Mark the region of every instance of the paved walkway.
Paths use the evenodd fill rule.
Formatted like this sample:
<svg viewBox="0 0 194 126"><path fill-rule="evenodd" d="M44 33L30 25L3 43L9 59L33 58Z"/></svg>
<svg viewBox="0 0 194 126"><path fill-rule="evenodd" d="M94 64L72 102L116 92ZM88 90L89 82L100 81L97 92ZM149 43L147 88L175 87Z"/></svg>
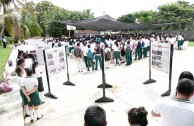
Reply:
<svg viewBox="0 0 194 126"><path fill-rule="evenodd" d="M132 66L119 66L115 67L113 64L110 69L106 70L107 82L114 87L106 90L106 96L114 99L114 103L109 103L97 104L104 108L107 112L107 116L108 126L128 126L127 117L127 112L130 108L134 107L145 106L149 113L148 119L149 121L149 126L161 126L161 118L153 118L150 113L154 104L161 98L160 95L168 89L168 74L160 71L156 69L152 69L152 78L158 81L155 84L145 85L142 83L148 79L148 59L133 62ZM44 118L38 121L33 124L29 124L30 120L28 119L25 120L25 126L33 125L38 126L64 126L83 126L84 122L84 114L87 107L94 104L95 100L102 97L102 89L98 89L97 86L102 83L101 71L87 72L86 68L83 74L77 73L77 65L75 59L69 59L70 80L77 85L73 87L69 86L64 86L63 83L67 80L66 76L66 72L62 72L54 76L50 77L51 87L51 91L54 95L59 96L57 100L46 98L46 103L40 106L40 111L44 114ZM175 88L180 73L185 70L188 70L194 73L194 69L190 69L194 66L194 58L192 58L194 54L194 48L191 47L184 51L175 51L174 56L173 66L172 87ZM45 76L44 74L44 79L45 93L47 93L47 85ZM10 111L16 111L21 112L21 110L17 108L10 108ZM18 118L14 115L10 113L10 117L15 117L14 120ZM21 102L18 97L17 103ZM19 113L15 115L21 116ZM44 66L40 66L40 67L44 68ZM0 117L1 121L1 117L4 117L4 115ZM14 104L16 102L13 100Z"/></svg>

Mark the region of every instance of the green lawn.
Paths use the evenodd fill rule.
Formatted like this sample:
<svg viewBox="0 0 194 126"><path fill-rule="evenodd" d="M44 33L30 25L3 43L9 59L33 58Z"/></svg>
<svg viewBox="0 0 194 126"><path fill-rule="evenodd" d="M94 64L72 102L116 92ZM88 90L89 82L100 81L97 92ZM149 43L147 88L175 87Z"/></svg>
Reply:
<svg viewBox="0 0 194 126"><path fill-rule="evenodd" d="M1 45L0 48L0 81L2 79L4 70L5 70L5 66L9 57L12 50L12 48L8 46L11 46L9 45L8 44L6 49L4 49Z"/></svg>
<svg viewBox="0 0 194 126"><path fill-rule="evenodd" d="M189 46L194 47L194 42L189 42Z"/></svg>

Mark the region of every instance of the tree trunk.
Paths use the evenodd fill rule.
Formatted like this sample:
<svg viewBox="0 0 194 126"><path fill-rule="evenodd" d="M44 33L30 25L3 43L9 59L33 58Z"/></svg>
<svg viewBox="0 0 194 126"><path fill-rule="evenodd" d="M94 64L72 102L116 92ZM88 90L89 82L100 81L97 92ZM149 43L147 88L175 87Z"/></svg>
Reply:
<svg viewBox="0 0 194 126"><path fill-rule="evenodd" d="M5 30L5 25L4 20L2 24L1 23L2 26L0 34L0 36L2 36Z"/></svg>

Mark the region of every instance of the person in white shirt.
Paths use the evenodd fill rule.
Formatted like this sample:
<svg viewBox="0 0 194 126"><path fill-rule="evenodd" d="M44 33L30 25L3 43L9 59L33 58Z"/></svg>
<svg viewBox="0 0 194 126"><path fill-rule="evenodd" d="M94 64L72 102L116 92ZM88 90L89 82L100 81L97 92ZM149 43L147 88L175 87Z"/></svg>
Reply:
<svg viewBox="0 0 194 126"><path fill-rule="evenodd" d="M21 84L22 90L22 91L25 95L27 92L27 96L25 97L29 96L30 98L30 100L28 104L30 113L31 121L32 124L34 121L33 109L34 109L37 117L37 120L41 119L43 116L44 115L40 115L39 112L38 107L41 103L37 89L38 89L38 81L37 79L32 77L33 71L31 69L27 69L26 71L27 75L27 77L23 79L22 86Z"/></svg>
<svg viewBox="0 0 194 126"><path fill-rule="evenodd" d="M44 88L42 76L43 71L38 67L38 61L34 61L32 67L33 73L35 78L37 78L38 82L38 89L39 95L41 102L41 104L45 103L44 96L43 94Z"/></svg>
<svg viewBox="0 0 194 126"><path fill-rule="evenodd" d="M179 79L180 80L184 78L190 79L190 80L194 81L194 78L192 73L188 71L184 71L180 74ZM175 98L177 93L175 88L173 91L172 89L170 96L171 98ZM189 100L194 103L194 96L192 96Z"/></svg>
<svg viewBox="0 0 194 126"><path fill-rule="evenodd" d="M194 122L194 104L189 101L189 99L193 96L194 92L194 82L189 79L183 78L178 83L178 85L176 89L177 90L177 94L175 98L173 98L169 99L169 98L161 100L157 103L153 109L151 114L155 117L161 117L162 119L162 126L193 126Z"/></svg>
<svg viewBox="0 0 194 126"><path fill-rule="evenodd" d="M82 51L85 63L86 69L88 66L88 61L87 56L88 48L86 44L87 43L82 44L85 46L82 48Z"/></svg>
<svg viewBox="0 0 194 126"><path fill-rule="evenodd" d="M23 117L30 117L30 115L28 107L28 101L30 101L30 100L29 96L28 99L27 99L22 91L21 87L23 79L24 71L25 70L21 67L19 65L16 69L17 76L17 80L16 80L18 85L20 88L20 94L22 99L22 103L24 107L25 116ZM27 94L26 95L27 97Z"/></svg>
<svg viewBox="0 0 194 126"><path fill-rule="evenodd" d="M147 52L148 48L146 47L148 47L148 43L149 41L147 37L146 36L144 40L143 38L144 43L143 52L143 57L146 58L147 58Z"/></svg>
<svg viewBox="0 0 194 126"><path fill-rule="evenodd" d="M118 65L120 65L120 61L119 63L120 57L120 47L118 43L119 42L115 42L115 43L112 48L113 50L113 52L114 56L113 54L115 61L116 59L116 63L115 66Z"/></svg>
<svg viewBox="0 0 194 126"><path fill-rule="evenodd" d="M105 66L107 70L110 66L111 54L111 50L107 44L106 43L104 51L105 53Z"/></svg>

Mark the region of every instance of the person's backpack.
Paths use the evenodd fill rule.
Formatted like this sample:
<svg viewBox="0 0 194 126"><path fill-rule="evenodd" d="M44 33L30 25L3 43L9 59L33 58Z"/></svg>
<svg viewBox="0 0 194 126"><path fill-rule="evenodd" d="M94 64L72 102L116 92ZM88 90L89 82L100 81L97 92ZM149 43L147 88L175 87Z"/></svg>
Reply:
<svg viewBox="0 0 194 126"><path fill-rule="evenodd" d="M131 48L130 45L127 45L126 49L126 53L130 53L131 52Z"/></svg>
<svg viewBox="0 0 194 126"><path fill-rule="evenodd" d="M87 55L88 59L93 59L93 54L91 50L88 50L88 51Z"/></svg>
<svg viewBox="0 0 194 126"><path fill-rule="evenodd" d="M111 52L109 50L106 54L108 59L112 58L111 57Z"/></svg>

